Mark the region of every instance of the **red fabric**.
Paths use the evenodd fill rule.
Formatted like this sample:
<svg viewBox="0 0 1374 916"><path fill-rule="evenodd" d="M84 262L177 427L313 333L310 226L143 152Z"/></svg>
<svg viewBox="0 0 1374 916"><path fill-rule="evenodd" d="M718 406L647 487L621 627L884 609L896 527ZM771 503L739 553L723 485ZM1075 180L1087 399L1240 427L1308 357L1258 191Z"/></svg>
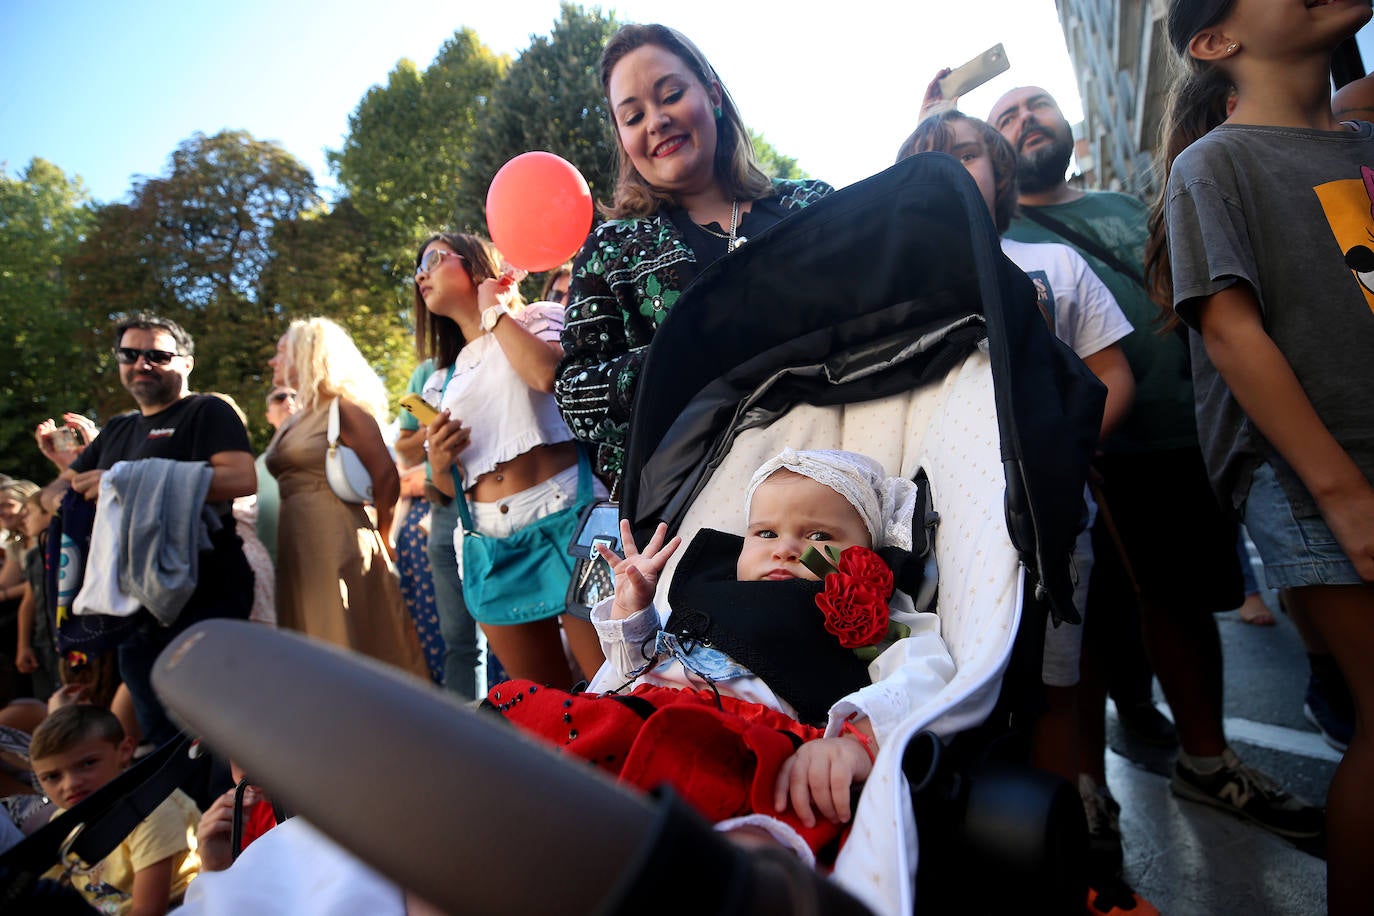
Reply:
<svg viewBox="0 0 1374 916"><path fill-rule="evenodd" d="M806 829L790 808L781 815L773 810L773 790L779 769L800 743L823 737L824 730L802 724L773 709L723 695L718 709L714 693L645 685L634 690L629 704L609 696L566 693L520 680L497 685L489 692L488 699L516 726L617 775L621 781L647 791L667 783L693 808L712 821L753 814L768 815L791 825L815 851L834 840L843 828L820 817L815 827Z"/></svg>
<svg viewBox="0 0 1374 916"><path fill-rule="evenodd" d="M264 797L260 797L258 801L250 807L246 809L243 821L240 852L245 849L253 842L271 829L277 825L272 803Z"/></svg>

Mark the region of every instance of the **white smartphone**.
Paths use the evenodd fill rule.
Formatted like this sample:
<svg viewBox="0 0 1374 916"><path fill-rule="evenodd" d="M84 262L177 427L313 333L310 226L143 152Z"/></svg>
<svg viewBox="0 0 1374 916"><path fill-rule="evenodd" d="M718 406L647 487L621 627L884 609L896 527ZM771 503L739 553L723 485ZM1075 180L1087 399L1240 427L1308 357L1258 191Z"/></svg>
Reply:
<svg viewBox="0 0 1374 916"><path fill-rule="evenodd" d="M1002 43L998 43L961 66L953 70L939 81L942 98L951 101L984 84L1009 69L1009 62Z"/></svg>

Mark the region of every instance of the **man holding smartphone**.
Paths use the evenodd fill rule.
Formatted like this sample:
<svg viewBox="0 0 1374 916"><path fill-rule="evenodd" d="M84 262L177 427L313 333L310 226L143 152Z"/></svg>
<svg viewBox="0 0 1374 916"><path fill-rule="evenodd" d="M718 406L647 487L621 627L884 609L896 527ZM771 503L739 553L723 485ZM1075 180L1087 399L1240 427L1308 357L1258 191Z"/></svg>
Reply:
<svg viewBox="0 0 1374 916"><path fill-rule="evenodd" d="M1106 439L1094 467L1100 475L1100 511L1093 531L1094 562L1085 617L1084 684L1098 680L1097 704L1082 696L1083 771L1080 780L1095 850L1114 842L1120 863L1120 835L1116 823L1116 803L1105 789L1103 716L1106 672L1126 667L1133 633L1119 629L1115 646L1102 635L1139 605L1144 643L1174 717L1181 754L1171 783L1175 793L1226 809L1239 809L1260 825L1292 837L1321 831L1320 812L1240 762L1229 749L1223 727L1222 649L1213 613L1237 608L1243 601L1236 521L1221 508L1208 480L1197 437L1186 342L1176 334L1155 334L1158 311L1145 284L1143 265L1148 208L1131 195L1102 191L1087 192L1069 185L1065 176L1073 149L1072 131L1053 97L1042 88L1027 85L1004 94L994 105L988 120L1018 152L1019 216L1004 235L1024 243L1055 242L1075 247L1107 286L1136 329L1120 342L1136 380L1134 407ZM1119 716L1128 731L1167 742L1170 737L1150 697L1148 678L1141 697L1116 696Z"/></svg>
<svg viewBox="0 0 1374 916"><path fill-rule="evenodd" d="M122 384L132 396L138 409L113 418L79 456L44 490L44 504L55 510L69 488L89 500L98 500L102 476L118 462L154 458L207 463L212 472L205 503L221 517L221 527L210 534L212 549L199 554L197 586L173 624L164 627L143 607L136 613L138 628L118 647L120 673L133 699L144 742L159 745L177 734L152 689L149 678L154 659L176 634L192 624L209 618L247 619L253 598L253 578L229 511L233 498L256 493L256 474L246 429L232 409L218 397L191 394L187 382L194 365L194 342L175 321L142 313L123 319L116 327L114 354Z"/></svg>

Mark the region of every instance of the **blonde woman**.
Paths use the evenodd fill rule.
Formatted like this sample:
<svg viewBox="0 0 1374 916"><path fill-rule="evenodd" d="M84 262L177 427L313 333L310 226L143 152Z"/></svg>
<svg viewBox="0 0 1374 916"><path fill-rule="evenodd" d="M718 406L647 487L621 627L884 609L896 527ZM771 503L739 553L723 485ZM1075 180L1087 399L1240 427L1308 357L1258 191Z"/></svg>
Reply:
<svg viewBox="0 0 1374 916"><path fill-rule="evenodd" d="M387 415L386 389L342 327L322 317L292 322L272 357L273 384L295 389L301 410L283 422L265 454L266 466L278 482L281 498L278 523L277 603L279 625L367 655L426 677L420 646L402 600L386 544L399 489L398 473L379 430ZM326 477L327 425L331 403L338 398L341 443L355 451L372 478L375 520L362 505L343 502L331 490Z"/></svg>

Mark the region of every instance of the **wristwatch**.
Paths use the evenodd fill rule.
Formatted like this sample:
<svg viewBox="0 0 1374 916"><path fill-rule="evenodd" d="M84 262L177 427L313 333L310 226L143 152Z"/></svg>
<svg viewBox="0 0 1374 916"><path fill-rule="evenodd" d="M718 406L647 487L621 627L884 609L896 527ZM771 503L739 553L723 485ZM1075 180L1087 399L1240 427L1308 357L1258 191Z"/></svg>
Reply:
<svg viewBox="0 0 1374 916"><path fill-rule="evenodd" d="M487 332L492 332L501 318L502 317L510 314L508 308L503 304L499 303L488 308L482 312L480 321L482 329Z"/></svg>

